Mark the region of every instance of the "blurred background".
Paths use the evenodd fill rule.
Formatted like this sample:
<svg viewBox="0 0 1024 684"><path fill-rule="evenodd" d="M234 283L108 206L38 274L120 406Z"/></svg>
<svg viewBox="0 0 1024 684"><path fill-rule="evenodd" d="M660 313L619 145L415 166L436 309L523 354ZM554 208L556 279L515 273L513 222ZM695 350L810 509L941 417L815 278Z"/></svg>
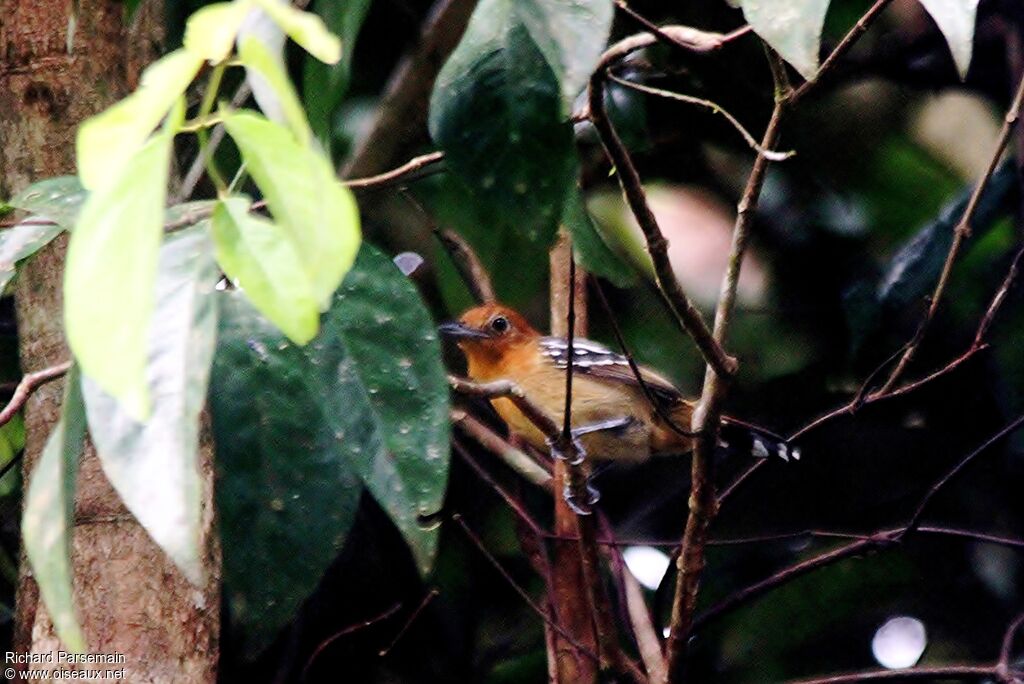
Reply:
<svg viewBox="0 0 1024 684"><path fill-rule="evenodd" d="M797 154L769 171L756 220L753 247L745 263L730 346L743 368L729 396L728 413L786 435L853 397L867 376L914 335L971 186L988 164L1010 97L1024 69L1024 5L1014 0L981 0L972 70L961 84L941 34L915 0L896 0L828 81L802 103L784 125L780 147ZM1024 607L1024 548L922 532L897 546L816 570L705 626L696 637L691 665L695 682L773 682L848 669L993 660L1007 623ZM445 521L437 570L426 582L417 577L404 543L368 497L346 547L300 615L263 655L234 651L226 625L222 681L339 681L366 682L542 682L547 675L540 620L458 527ZM906 522L930 484L1024 409L1024 287L1012 289L989 335L992 347L923 389L832 421L800 441L801 461L767 463L729 499L711 529L714 540L734 540L816 530L866 534ZM613 85L610 95L615 120L639 167L683 287L710 313L724 267L736 205L754 155L722 116ZM412 274L440 321L456 315L473 301L430 231L432 222L463 234L487 265L501 298L547 330L548 245L528 240L498 218L475 215L457 178L430 171L409 184L360 196L367 238L392 253L416 252L426 263ZM290 66L314 120L340 167L357 160L396 65L419 46L432 4L426 0L366 0L366 18L353 41L351 70L329 82L295 50ZM966 351L1023 235L1019 167L1011 157L994 176L943 304L907 377L922 377ZM603 507L627 546L626 558L666 625L669 596L658 590L669 562L664 542L679 540L685 520L689 459L667 459L638 467L610 469L598 478ZM615 72L622 78L713 100L760 138L772 106L771 77L759 42L750 35L715 56L697 57L659 46L635 55ZM925 523L1024 539L1024 431L985 451L940 494L926 512ZM643 282L626 271L601 279L632 352L692 394L698 393L704 365ZM460 513L519 584L538 597L543 587L519 545L514 514L463 462L454 456L445 516ZM713 547L700 596L704 607L803 558L833 547L836 541L801 534L783 539ZM595 135L587 124L579 124L580 178L597 231L621 232L632 222ZM629 6L653 20L727 32L743 24L742 15L721 0L668 3L637 0ZM0 555L0 596L10 632L19 495L16 468L0 482L5 554ZM422 120L405 120L389 142L396 163L433 149ZM872 3L834 0L826 23L825 48L833 45ZM0 367L9 381L18 377L12 306L0 302ZM498 480L518 494L542 522L550 525L549 500L489 459ZM186 16L203 3L172 0L167 5L168 47L174 47ZM589 336L615 346L606 315L591 297ZM14 422L0 431L0 461L13 457L23 439ZM750 462L724 454L717 474L724 486ZM613 36L626 36L643 28L620 12ZM331 27L336 2L312 2ZM393 613L362 630L343 630L397 607ZM461 372L459 355L452 353L451 369Z"/></svg>

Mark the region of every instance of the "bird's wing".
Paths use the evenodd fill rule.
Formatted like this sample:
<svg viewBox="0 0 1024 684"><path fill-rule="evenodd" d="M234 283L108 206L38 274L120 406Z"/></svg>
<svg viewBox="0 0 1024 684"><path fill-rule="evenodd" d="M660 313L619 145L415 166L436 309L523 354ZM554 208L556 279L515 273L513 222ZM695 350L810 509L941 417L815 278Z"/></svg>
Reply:
<svg viewBox="0 0 1024 684"><path fill-rule="evenodd" d="M640 384L626 357L590 340L576 338L573 342L573 371L586 375L597 380L602 380L612 383L622 383L638 387ZM657 373L643 366L638 366L640 374L647 388L656 399L670 405L683 400L681 393L669 380ZM560 369L566 369L569 357L569 347L567 339L553 337L543 337L540 342L541 352Z"/></svg>

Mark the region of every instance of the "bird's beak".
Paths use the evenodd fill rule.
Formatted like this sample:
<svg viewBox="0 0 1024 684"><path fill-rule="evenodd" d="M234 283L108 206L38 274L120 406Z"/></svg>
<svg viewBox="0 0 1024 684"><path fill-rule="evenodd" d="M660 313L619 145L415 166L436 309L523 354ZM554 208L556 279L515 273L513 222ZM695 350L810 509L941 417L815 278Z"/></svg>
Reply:
<svg viewBox="0 0 1024 684"><path fill-rule="evenodd" d="M460 322L447 322L442 324L438 328L439 332L445 336L457 339L474 338L486 338L490 336L485 333Z"/></svg>

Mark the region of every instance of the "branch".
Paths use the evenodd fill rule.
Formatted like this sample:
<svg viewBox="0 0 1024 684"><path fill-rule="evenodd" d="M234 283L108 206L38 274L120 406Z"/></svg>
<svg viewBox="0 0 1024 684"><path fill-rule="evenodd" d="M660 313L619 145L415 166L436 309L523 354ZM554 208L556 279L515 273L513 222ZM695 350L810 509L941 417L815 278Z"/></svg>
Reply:
<svg viewBox="0 0 1024 684"><path fill-rule="evenodd" d="M525 589L521 587L509 573L493 556L487 549L480 538L467 524L458 513L451 517L462 529L466 535L496 570L526 603L528 607L565 640L575 647L578 652L584 654L591 660L598 661L598 655L592 650L582 644L558 624L552 618L541 606L536 603Z"/></svg>
<svg viewBox="0 0 1024 684"><path fill-rule="evenodd" d="M444 161L444 151L435 151L414 157L400 166L385 172L371 176L343 181L344 185L354 190L362 190L379 189L406 180L412 175L423 169L430 167Z"/></svg>
<svg viewBox="0 0 1024 684"><path fill-rule="evenodd" d="M693 429L699 433L695 442L691 468L691 490L688 515L677 564L676 586L673 599L668 647L668 682L682 682L687 645L696 608L700 577L705 565L704 551L710 523L717 511L713 467L723 403L728 381L709 364L705 376L702 394L693 416ZM739 204L729 259L716 309L713 340L719 345L724 345L734 307L740 270L748 242L750 229L769 161L758 153ZM769 150L775 146L785 105L784 90L788 88L780 58L768 49L775 84L776 101L760 147Z"/></svg>
<svg viewBox="0 0 1024 684"><path fill-rule="evenodd" d="M910 534L918 530L923 512L934 497L949 481L977 456L1024 424L1023 414L985 441L961 460L948 472L929 488L907 523L900 527L878 531L832 550L797 563L775 573L769 577L736 592L712 607L694 622L694 630L777 587L811 571L838 561L873 549L887 547L900 543ZM935 533L945 533L958 536L975 536L963 531L931 526L929 531ZM1014 541L986 535L977 535L980 540L1019 546L1024 545Z"/></svg>
<svg viewBox="0 0 1024 684"><path fill-rule="evenodd" d="M315 661L322 652L333 643L340 638L367 628L385 620L398 613L401 608L401 603L397 603L390 608L376 616L367 619L355 624L342 629L320 643L314 650L307 660L300 676L300 681L305 682Z"/></svg>
<svg viewBox="0 0 1024 684"><path fill-rule="evenodd" d="M985 172L978 182L963 215L954 230L954 236L939 279L931 296L929 307L914 336L894 369L882 387L881 392L885 393L894 387L899 378L913 359L939 306L940 302L949 282L954 264L964 242L971 234L971 223L982 196L1009 142L1024 103L1024 77L1019 84L1013 101L1005 116L1004 123L994 151Z"/></svg>
<svg viewBox="0 0 1024 684"><path fill-rule="evenodd" d="M640 34L616 43L606 51L590 80L588 94L590 117L615 168L624 196L644 235L654 268L658 288L678 323L693 339L706 361L719 375L730 376L736 372L737 361L726 354L718 341L714 339L698 309L686 295L675 276L668 254L668 244L647 202L642 182L629 154L608 117L604 103L604 84L607 68L636 49L652 44L655 40L654 34ZM721 45L708 38L708 45ZM664 27L666 32L672 27Z"/></svg>
<svg viewBox="0 0 1024 684"><path fill-rule="evenodd" d="M930 681L954 678L976 680L983 680L997 675L995 666L975 666L964 665L956 666L919 667L910 669L889 670L885 669L877 669L809 679L794 680L789 684L843 684L866 681L907 680L925 679Z"/></svg>
<svg viewBox="0 0 1024 684"><path fill-rule="evenodd" d="M486 399L507 398L542 432L549 441L557 441L561 435L561 431L553 419L549 416L536 404L527 397L521 388L512 381L502 380L484 383L477 383L454 376L448 375L448 381L451 389L463 395Z"/></svg>
<svg viewBox="0 0 1024 684"><path fill-rule="evenodd" d="M5 425L21 410L33 392L41 386L66 374L72 365L72 361L68 361L25 375L18 384L11 398L7 404L0 412L0 426Z"/></svg>
<svg viewBox="0 0 1024 684"><path fill-rule="evenodd" d="M452 423L460 428L482 446L500 458L503 462L529 482L543 488L550 489L552 478L549 470L522 451L516 448L473 416L466 412L458 409L451 409L450 416Z"/></svg>

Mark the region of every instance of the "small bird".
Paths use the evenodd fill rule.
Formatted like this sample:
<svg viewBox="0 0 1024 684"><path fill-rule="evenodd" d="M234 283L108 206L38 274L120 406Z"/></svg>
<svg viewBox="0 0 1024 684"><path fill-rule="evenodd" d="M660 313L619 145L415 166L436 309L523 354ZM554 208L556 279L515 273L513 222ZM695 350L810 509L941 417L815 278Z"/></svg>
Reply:
<svg viewBox="0 0 1024 684"><path fill-rule="evenodd" d="M571 347L566 339L542 336L523 316L510 308L495 302L468 309L457 322L444 323L439 329L442 334L454 338L467 358L467 376L478 383L505 380L515 383L533 403L542 408L557 425L562 425L565 403L567 365L572 362L573 374L571 422L573 435L580 440L589 458L620 462L643 462L653 455L686 453L692 449L694 436L689 430L695 402L686 399L669 380L652 370L638 365L635 373L628 358L594 342L576 337ZM777 435L729 417L723 418L720 436L722 446L732 451L742 451L760 458L776 455L786 460L799 459L800 453ZM491 399L492 405L513 432L540 451L549 448L547 437L506 397Z"/></svg>

